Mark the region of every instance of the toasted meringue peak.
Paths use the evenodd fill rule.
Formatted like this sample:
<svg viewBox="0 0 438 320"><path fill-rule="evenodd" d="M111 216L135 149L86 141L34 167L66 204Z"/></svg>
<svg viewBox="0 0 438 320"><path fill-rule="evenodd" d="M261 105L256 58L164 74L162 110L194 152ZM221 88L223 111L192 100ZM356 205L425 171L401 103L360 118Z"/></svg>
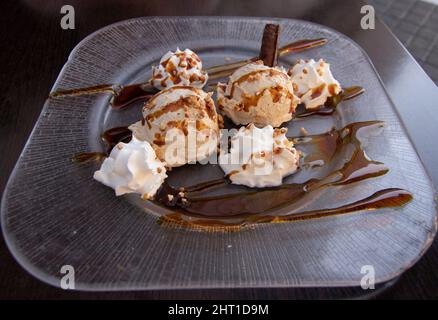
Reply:
<svg viewBox="0 0 438 320"><path fill-rule="evenodd" d="M158 93L147 102L143 109L143 120L133 124L129 128L138 139L148 141L152 146L161 160L165 162L168 167L175 167L205 159L217 150L219 130L218 119L214 103L211 97L212 93L207 93L200 89L184 86L175 86Z"/></svg>

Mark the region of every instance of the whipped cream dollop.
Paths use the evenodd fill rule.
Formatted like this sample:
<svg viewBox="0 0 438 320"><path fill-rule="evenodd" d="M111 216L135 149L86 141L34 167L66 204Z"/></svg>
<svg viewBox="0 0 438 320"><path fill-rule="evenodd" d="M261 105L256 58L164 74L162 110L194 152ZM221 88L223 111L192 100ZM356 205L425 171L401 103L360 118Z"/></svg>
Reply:
<svg viewBox="0 0 438 320"><path fill-rule="evenodd" d="M188 49L182 51L177 48L176 52L169 51L162 57L158 66L153 66L152 69L153 73L151 83L153 86L161 90L167 88L177 85L188 86L193 86L201 89L206 83L208 79L208 75L202 68L202 61L192 50Z"/></svg>
<svg viewBox="0 0 438 320"><path fill-rule="evenodd" d="M294 87L294 91L305 105L306 109L314 109L323 105L327 100L327 98L338 94L341 92L341 87L338 81L333 76L330 70L330 64L326 63L322 58L318 61L312 59L308 60L300 60L288 71L292 79Z"/></svg>
<svg viewBox="0 0 438 320"><path fill-rule="evenodd" d="M154 149L158 157L169 167L175 167L205 159L217 151L219 131L218 118L212 97L212 93L207 93L200 89L186 86L175 86L157 93L143 106L143 120L128 127L137 139L148 141Z"/></svg>
<svg viewBox="0 0 438 320"><path fill-rule="evenodd" d="M286 138L287 128L275 129L269 125L262 128L257 128L253 123L245 127L241 127L237 133L231 139L231 148L229 152L220 154L219 159L219 164L232 183L252 187L268 187L282 185L282 178L297 171L299 164L299 152L293 147L293 143Z"/></svg>
<svg viewBox="0 0 438 320"><path fill-rule="evenodd" d="M115 190L116 197L127 193L139 193L145 200L153 197L164 181L167 176L164 163L159 160L150 144L132 137L132 140L128 143L118 143L112 150L109 156L103 162L100 169L94 173L94 179Z"/></svg>
<svg viewBox="0 0 438 320"><path fill-rule="evenodd" d="M294 94L292 82L285 69L280 67L267 67L259 60L258 62L247 64L238 69L231 75L227 84L219 83L217 88L218 104L219 111L230 118L236 124L245 124L253 123L257 126L262 127L269 125L276 127L280 126L284 122L291 120L294 111L300 100Z"/></svg>

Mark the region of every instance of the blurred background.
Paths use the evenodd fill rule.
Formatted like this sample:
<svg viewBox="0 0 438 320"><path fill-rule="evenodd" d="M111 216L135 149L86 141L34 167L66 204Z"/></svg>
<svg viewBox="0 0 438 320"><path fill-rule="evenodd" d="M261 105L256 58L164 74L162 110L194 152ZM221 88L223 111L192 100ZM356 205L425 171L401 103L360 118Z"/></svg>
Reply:
<svg viewBox="0 0 438 320"><path fill-rule="evenodd" d="M438 84L438 0L368 0L367 2L374 6L377 14L387 25L415 58L420 64L429 76Z"/></svg>
<svg viewBox="0 0 438 320"><path fill-rule="evenodd" d="M438 0L363 0L374 6L376 13L390 28L393 32L420 64L430 77L438 84ZM108 24L113 22L111 9L116 8L118 16L122 16L126 13L126 18L132 17L132 10L138 11L139 15L146 10L149 15L155 15L155 10L159 10L158 15L179 15L188 3L180 0L177 5L166 6L164 1L157 6L157 1L111 0L72 0L68 1L62 0L20 0L23 8L32 12L32 17L38 16L47 19L44 23L52 23L54 19L59 20L60 15L59 8L66 4L72 5L76 10L78 30L72 36L80 36L76 41L72 38L72 44L79 41L82 36L80 30L84 23L90 28L97 29L103 26L99 24L94 25L93 19L96 12L108 19ZM265 16L267 11L263 9L266 4L267 0L254 0L242 2L231 0L212 0L207 2L200 0L192 0L191 5L191 15L207 14L211 12L222 15L247 15L246 12L251 11L257 16ZM315 6L315 11L313 15L325 15L329 7L334 10L339 6L343 5L343 1L331 0L305 0L301 1L275 0L275 6L270 7L270 16L286 17L291 10L294 16L307 20L313 20L312 15L307 12L308 7ZM350 17L344 16L345 22L346 24ZM3 12L10 12L7 7Z"/></svg>

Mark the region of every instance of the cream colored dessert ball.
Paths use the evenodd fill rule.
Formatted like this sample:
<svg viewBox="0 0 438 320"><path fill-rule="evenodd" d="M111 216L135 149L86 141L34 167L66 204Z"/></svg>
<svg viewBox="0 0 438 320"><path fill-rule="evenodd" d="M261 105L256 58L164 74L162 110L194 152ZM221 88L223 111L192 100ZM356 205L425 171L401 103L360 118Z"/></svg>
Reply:
<svg viewBox="0 0 438 320"><path fill-rule="evenodd" d="M137 139L148 141L154 149L159 159L165 162L167 167L175 167L205 159L217 150L218 137L219 133L218 118L214 103L211 97L212 93L207 93L200 89L187 86L174 86L156 94L143 106L143 120L133 124L129 128Z"/></svg>
<svg viewBox="0 0 438 320"><path fill-rule="evenodd" d="M219 83L217 90L219 111L228 117L236 124L245 124L253 123L260 128L269 125L274 127L278 127L284 122L291 120L296 107L299 102L299 98L294 95L292 81L284 68L264 66L262 62L258 61L241 67L232 74L227 84Z"/></svg>

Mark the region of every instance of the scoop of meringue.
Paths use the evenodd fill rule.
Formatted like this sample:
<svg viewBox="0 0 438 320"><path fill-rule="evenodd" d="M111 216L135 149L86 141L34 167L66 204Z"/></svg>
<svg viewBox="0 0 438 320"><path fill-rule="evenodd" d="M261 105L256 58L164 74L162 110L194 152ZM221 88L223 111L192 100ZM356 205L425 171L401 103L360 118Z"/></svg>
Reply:
<svg viewBox="0 0 438 320"><path fill-rule="evenodd" d="M138 140L133 136L129 143L118 143L111 152L109 157L105 159L99 170L94 173L94 179L115 190L116 197L127 193L139 193L145 200L153 197L164 181L167 176L164 164L157 157L151 145L147 142Z"/></svg>
<svg viewBox="0 0 438 320"><path fill-rule="evenodd" d="M292 82L286 71L282 68L264 66L262 62L258 62L245 65L234 72L231 76L227 84L219 83L217 88L218 100L218 107L221 113L225 114L236 124L246 124L253 123L257 126L262 127L269 125L276 127L280 126L284 122L291 120L299 99L294 95Z"/></svg>
<svg viewBox="0 0 438 320"><path fill-rule="evenodd" d="M201 60L194 52L189 49L182 51L177 48L176 52L169 51L162 57L158 66L153 66L152 69L153 73L151 83L153 86L161 90L177 85L190 86L201 88L205 85L208 79L208 75L202 68L202 64Z"/></svg>
<svg viewBox="0 0 438 320"><path fill-rule="evenodd" d="M143 120L133 124L129 128L137 139L148 141L154 149L159 159L165 162L168 167L175 167L205 159L217 151L218 138L219 134L218 117L211 95L198 88L183 86L175 86L158 93L147 102L143 108Z"/></svg>
<svg viewBox="0 0 438 320"><path fill-rule="evenodd" d="M288 71L292 79L295 93L301 98L301 102L304 103L306 109L314 109L323 105L327 100L327 98L338 94L341 92L341 87L338 81L333 76L330 70L330 65L321 59L317 62L312 59L308 60L300 60Z"/></svg>
<svg viewBox="0 0 438 320"><path fill-rule="evenodd" d="M232 183L252 187L269 187L281 185L283 177L291 174L297 171L299 164L299 153L285 135L287 131L287 128L275 129L269 125L263 128L257 128L253 123L245 127L241 127L237 133L231 139L231 148L229 153L222 153L219 157L219 163L226 175L228 175Z"/></svg>

